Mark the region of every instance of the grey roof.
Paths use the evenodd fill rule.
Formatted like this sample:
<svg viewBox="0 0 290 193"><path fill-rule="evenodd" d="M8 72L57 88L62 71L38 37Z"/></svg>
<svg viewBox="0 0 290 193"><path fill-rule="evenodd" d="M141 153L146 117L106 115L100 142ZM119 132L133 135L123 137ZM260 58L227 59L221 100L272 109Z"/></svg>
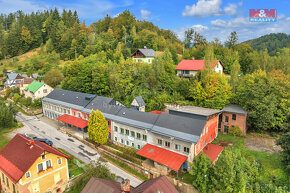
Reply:
<svg viewBox="0 0 290 193"><path fill-rule="evenodd" d="M200 115L204 116L208 116L222 112L219 110L213 109L200 107L194 106L181 106L177 108L169 108L170 112L172 109L172 111L185 112L187 113Z"/></svg>
<svg viewBox="0 0 290 193"><path fill-rule="evenodd" d="M44 99L44 101L47 99L52 99L79 106L84 107L92 101L96 96L97 95L83 93L79 92L72 91L59 89L55 89L47 95Z"/></svg>
<svg viewBox="0 0 290 193"><path fill-rule="evenodd" d="M9 73L8 75L7 73L7 78L8 80L12 80L16 79L16 78L19 74L21 77L21 74L17 73Z"/></svg>
<svg viewBox="0 0 290 193"><path fill-rule="evenodd" d="M138 50L144 55L146 56L144 57L154 57L155 55L155 51L152 49L138 49L137 52Z"/></svg>
<svg viewBox="0 0 290 193"><path fill-rule="evenodd" d="M138 104L138 106L145 106L146 104L143 99L142 96L138 96L134 98L137 102Z"/></svg>
<svg viewBox="0 0 290 193"><path fill-rule="evenodd" d="M137 111L132 109L126 108L124 108L120 110L117 115L124 118L131 119L133 120L142 122L150 124L154 124L156 121L159 115L151 113L144 112L140 111Z"/></svg>
<svg viewBox="0 0 290 193"><path fill-rule="evenodd" d="M32 78L37 78L41 76L38 74L32 74L32 76L31 74Z"/></svg>
<svg viewBox="0 0 290 193"><path fill-rule="evenodd" d="M222 112L231 112L241 114L246 114L247 116L247 111L244 110L241 106L233 104L230 104L228 105L222 109Z"/></svg>

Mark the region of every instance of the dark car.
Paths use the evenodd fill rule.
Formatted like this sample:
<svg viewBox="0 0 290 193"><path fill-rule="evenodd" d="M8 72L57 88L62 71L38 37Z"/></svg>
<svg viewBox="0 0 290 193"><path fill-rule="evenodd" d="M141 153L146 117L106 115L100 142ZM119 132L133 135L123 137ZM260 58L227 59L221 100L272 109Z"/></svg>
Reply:
<svg viewBox="0 0 290 193"><path fill-rule="evenodd" d="M22 135L23 135L32 139L36 139L38 137L36 135L32 134L23 133Z"/></svg>
<svg viewBox="0 0 290 193"><path fill-rule="evenodd" d="M53 142L47 139L41 138L35 138L35 140L37 140L41 142L43 142L50 146L54 145L53 144Z"/></svg>

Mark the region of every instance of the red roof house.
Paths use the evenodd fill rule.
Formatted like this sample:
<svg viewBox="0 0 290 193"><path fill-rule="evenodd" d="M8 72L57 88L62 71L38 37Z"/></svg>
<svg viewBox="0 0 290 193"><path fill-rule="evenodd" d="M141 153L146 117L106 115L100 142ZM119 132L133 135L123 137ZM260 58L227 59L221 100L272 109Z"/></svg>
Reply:
<svg viewBox="0 0 290 193"><path fill-rule="evenodd" d="M32 140L31 138L24 136L20 134L16 134L14 138L0 151L0 170L15 184L22 178L29 169L44 152L48 152L65 158L71 159L71 158L58 150L42 142L36 140Z"/></svg>
<svg viewBox="0 0 290 193"><path fill-rule="evenodd" d="M184 59L176 66L177 74L177 75L185 77L193 76L199 71L203 70L205 66L205 60L197 60L191 59L193 60L188 60ZM223 72L224 67L220 60L215 60L211 65L212 70L218 72L216 73L222 74Z"/></svg>
<svg viewBox="0 0 290 193"><path fill-rule="evenodd" d="M204 154L208 156L212 162L213 163L215 163L217 160L222 151L223 151L224 147L214 144L210 143L203 149Z"/></svg>

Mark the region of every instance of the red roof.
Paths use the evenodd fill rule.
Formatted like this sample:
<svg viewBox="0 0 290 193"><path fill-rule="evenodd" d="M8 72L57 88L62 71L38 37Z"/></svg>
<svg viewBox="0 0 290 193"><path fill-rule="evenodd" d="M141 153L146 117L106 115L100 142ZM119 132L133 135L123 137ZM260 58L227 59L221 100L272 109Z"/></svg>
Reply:
<svg viewBox="0 0 290 193"><path fill-rule="evenodd" d="M166 112L155 110L148 113L158 114L156 115L161 115L163 113L168 113Z"/></svg>
<svg viewBox="0 0 290 193"><path fill-rule="evenodd" d="M75 126L79 128L83 128L82 129L88 126L88 121L81 118L76 117L66 114L65 114L61 116L56 119L58 120L65 123Z"/></svg>
<svg viewBox="0 0 290 193"><path fill-rule="evenodd" d="M198 71L203 69L205 65L204 62L204 60L184 60L186 59L182 60L176 67L176 70L189 70ZM219 61L221 64L220 60L216 60L216 61L215 65L212 66L213 69Z"/></svg>
<svg viewBox="0 0 290 193"><path fill-rule="evenodd" d="M20 134L16 134L14 138L0 151L0 170L11 179L13 183L17 183L26 172L43 153L44 152L48 152L67 158L72 159L63 153L52 147L42 142L35 140L31 140L31 139Z"/></svg>
<svg viewBox="0 0 290 193"><path fill-rule="evenodd" d="M223 151L224 147L214 144L209 143L203 150L204 153L206 153L204 154L208 156L213 163L215 163L215 162L218 158L218 157L222 151Z"/></svg>
<svg viewBox="0 0 290 193"><path fill-rule="evenodd" d="M149 144L147 144L137 152L137 154L144 157L159 163L168 167L176 171L178 171L182 164L187 160L187 156L182 155L156 146Z"/></svg>

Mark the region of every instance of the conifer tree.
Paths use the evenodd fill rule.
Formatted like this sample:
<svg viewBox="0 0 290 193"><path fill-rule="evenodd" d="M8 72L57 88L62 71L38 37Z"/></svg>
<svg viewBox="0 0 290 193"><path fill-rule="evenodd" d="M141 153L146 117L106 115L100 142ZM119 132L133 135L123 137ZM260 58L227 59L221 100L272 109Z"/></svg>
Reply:
<svg viewBox="0 0 290 193"><path fill-rule="evenodd" d="M108 138L108 133L109 131L106 119L105 118L101 111L97 110L96 111L95 113L93 109L92 109L88 124L88 134L90 138L90 139L99 144L104 144L107 142Z"/></svg>

